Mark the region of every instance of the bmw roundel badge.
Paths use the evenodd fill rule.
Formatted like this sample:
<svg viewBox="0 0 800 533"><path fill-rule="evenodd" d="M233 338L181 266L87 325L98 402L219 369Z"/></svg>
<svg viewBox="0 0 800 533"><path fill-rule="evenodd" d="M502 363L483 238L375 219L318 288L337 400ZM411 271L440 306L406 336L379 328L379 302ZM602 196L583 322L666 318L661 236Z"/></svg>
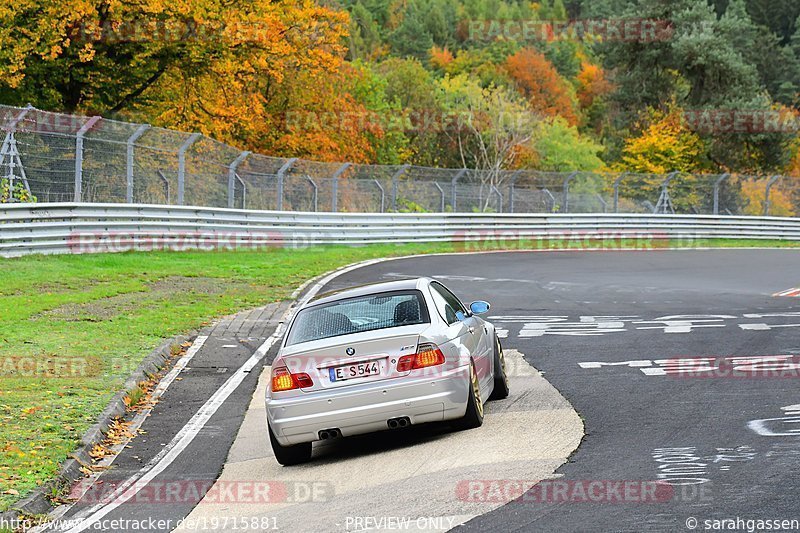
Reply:
<svg viewBox="0 0 800 533"><path fill-rule="evenodd" d="M355 349L351 347L348 347L346 350L347 355L351 356L355 354Z"/></svg>

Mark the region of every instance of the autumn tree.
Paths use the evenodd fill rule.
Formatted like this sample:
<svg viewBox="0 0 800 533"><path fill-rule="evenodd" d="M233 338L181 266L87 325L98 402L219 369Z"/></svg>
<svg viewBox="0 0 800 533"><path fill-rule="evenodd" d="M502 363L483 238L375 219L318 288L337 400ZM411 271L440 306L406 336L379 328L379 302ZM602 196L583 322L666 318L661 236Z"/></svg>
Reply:
<svg viewBox="0 0 800 533"><path fill-rule="evenodd" d="M462 75L453 78L447 77L439 82L441 95L445 108L457 118L457 122L448 132L457 148L462 168L476 169L482 186L501 187L507 176L504 170L515 168L517 159L521 153L520 149L530 143L539 119L526 110L524 103L519 97L504 87L482 87L472 79ZM490 201L488 194L482 209L487 209Z"/></svg>
<svg viewBox="0 0 800 533"><path fill-rule="evenodd" d="M21 0L0 8L0 99L7 103L31 103L47 109L107 114L126 110L135 104L147 103L158 84L167 78L190 74L196 79L195 89L205 85L228 94L245 87L248 91L281 81L286 75L296 71L336 70L344 51L342 39L346 32L347 15L321 6L312 0L262 2L254 0L232 3L214 0L179 3L149 0L134 3L105 0L90 2L43 0Z"/></svg>
<svg viewBox="0 0 800 533"><path fill-rule="evenodd" d="M571 88L561 77L556 70L543 54L533 49L527 48L520 51L508 58L505 65L507 71L516 84L520 91L528 100L529 107L534 111L550 117L561 116L571 125L577 125L578 119L571 95Z"/></svg>

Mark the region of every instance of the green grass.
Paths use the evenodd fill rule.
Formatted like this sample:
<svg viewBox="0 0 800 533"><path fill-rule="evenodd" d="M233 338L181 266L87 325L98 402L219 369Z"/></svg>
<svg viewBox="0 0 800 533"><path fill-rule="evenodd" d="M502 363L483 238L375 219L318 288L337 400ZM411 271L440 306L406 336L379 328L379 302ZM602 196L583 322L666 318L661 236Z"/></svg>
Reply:
<svg viewBox="0 0 800 533"><path fill-rule="evenodd" d="M164 252L87 255L35 256L0 261L0 399L0 512L38 485L53 477L89 427L142 359L166 338L196 329L222 316L288 298L294 289L305 280L340 266L365 259L421 253L459 251L465 248L449 243L422 245L375 245L360 247L320 247L299 251L283 249L247 252ZM740 241L703 241L700 246L787 246L786 242ZM501 246L491 243L479 246L467 246L466 250L484 250ZM512 243L505 243L515 249L522 248Z"/></svg>

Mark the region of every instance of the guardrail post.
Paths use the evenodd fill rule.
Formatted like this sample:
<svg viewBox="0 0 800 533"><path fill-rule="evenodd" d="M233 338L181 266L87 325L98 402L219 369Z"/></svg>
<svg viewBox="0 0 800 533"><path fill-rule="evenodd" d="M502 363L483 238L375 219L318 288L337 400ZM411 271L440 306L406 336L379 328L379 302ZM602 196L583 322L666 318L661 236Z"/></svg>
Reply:
<svg viewBox="0 0 800 533"><path fill-rule="evenodd" d="M318 212L318 186L314 180L309 176L305 174L305 179L310 183L313 189L313 200L314 212Z"/></svg>
<svg viewBox="0 0 800 533"><path fill-rule="evenodd" d="M401 175L406 172L410 165L404 165L394 173L391 179L392 181L392 195L393 211L397 212L398 196L398 180Z"/></svg>
<svg viewBox="0 0 800 533"><path fill-rule="evenodd" d="M151 126L148 124L141 124L128 139L126 142L126 203L133 203L134 183L134 144Z"/></svg>
<svg viewBox="0 0 800 533"><path fill-rule="evenodd" d="M380 212L383 213L385 210L385 189L377 179L374 179L373 181L380 191L381 195L381 200L380 204L381 208Z"/></svg>
<svg viewBox="0 0 800 533"><path fill-rule="evenodd" d="M239 182L243 184L243 190L246 190L246 186L236 172L238 167L251 153L250 151L242 151L228 167L228 199L227 203L229 208L234 208L235 185L236 179L239 178Z"/></svg>
<svg viewBox="0 0 800 533"><path fill-rule="evenodd" d="M770 192L773 185L775 183L783 176L779 175L774 175L768 180L765 191L764 210L764 216L769 216L770 204Z"/></svg>
<svg viewBox="0 0 800 533"><path fill-rule="evenodd" d="M569 183L578 175L578 171L572 173L563 181L563 206L561 211L565 213L569 213Z"/></svg>
<svg viewBox="0 0 800 533"><path fill-rule="evenodd" d="M76 134L76 140L74 188L74 202L81 202L82 198L82 184L84 141L85 134L99 121L101 117L95 116L90 118L87 122L83 124Z"/></svg>
<svg viewBox="0 0 800 533"><path fill-rule="evenodd" d="M284 182L284 174L297 162L298 158L291 158L281 166L276 175L277 179L276 208L279 211L283 210Z"/></svg>
<svg viewBox="0 0 800 533"><path fill-rule="evenodd" d="M623 172L613 183L613 205L614 213L618 213L619 190L619 186L621 182L628 174L627 172Z"/></svg>
<svg viewBox="0 0 800 533"><path fill-rule="evenodd" d="M466 174L468 170L465 168L459 171L451 180L451 202L452 212L457 212L457 184L460 178Z"/></svg>
<svg viewBox="0 0 800 533"><path fill-rule="evenodd" d="M719 191L721 183L731 175L729 173L725 173L717 179L714 184L713 193L713 214L718 216L719 212Z"/></svg>
<svg viewBox="0 0 800 533"><path fill-rule="evenodd" d="M184 205L185 179L185 155L187 151L202 135L199 133L192 133L179 149L178 154L179 161L178 174L178 184L177 205Z"/></svg>
<svg viewBox="0 0 800 533"><path fill-rule="evenodd" d="M338 180L341 175L353 164L350 163L343 163L332 176L332 195L331 204L332 212L337 212L338 208Z"/></svg>

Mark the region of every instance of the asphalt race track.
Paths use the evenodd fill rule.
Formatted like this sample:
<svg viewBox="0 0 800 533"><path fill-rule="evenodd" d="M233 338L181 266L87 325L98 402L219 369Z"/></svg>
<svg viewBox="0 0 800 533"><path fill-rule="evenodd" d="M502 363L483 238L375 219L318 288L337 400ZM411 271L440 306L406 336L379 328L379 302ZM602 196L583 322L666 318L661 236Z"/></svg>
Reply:
<svg viewBox="0 0 800 533"><path fill-rule="evenodd" d="M234 440L222 471L221 452L186 448L172 477L207 479L222 472L220 481L269 480L306 488L318 482L325 497L303 504L286 500L268 511L254 504L201 502L188 515L192 519L215 516L273 517L278 530L318 530L401 529L399 518L447 518L449 522L423 522L419 529L439 530L459 524L458 531L681 531L717 529L713 520L749 521L800 520L800 508L795 491L800 451L800 299L776 294L800 286L800 253L790 250L699 250L636 252L519 252L417 257L379 263L343 274L329 283L325 290L402 277L426 275L440 279L466 301L484 299L493 303L488 318L498 326L512 361L512 397L488 404L486 424L476 431L453 433L441 428L416 428L408 432L350 439L315 450L314 461L301 467L281 468L273 461L263 426L262 388L247 402L239 390L219 411L226 434L216 442L225 449ZM183 519L191 508L160 506L160 515ZM555 469L555 475L520 498L514 487L529 487ZM123 510L130 517L152 510L152 506L129 506ZM580 415L586 432L576 452L568 456L580 439L581 424L569 405ZM253 375L244 382L250 391L257 386ZM245 417L237 436L229 432Z"/></svg>

